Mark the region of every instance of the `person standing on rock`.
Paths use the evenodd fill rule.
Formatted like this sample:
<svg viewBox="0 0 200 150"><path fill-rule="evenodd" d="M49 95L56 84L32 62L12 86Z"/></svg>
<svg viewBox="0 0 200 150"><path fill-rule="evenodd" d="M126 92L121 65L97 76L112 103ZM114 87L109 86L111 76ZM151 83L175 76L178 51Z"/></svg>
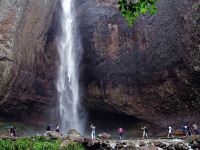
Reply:
<svg viewBox="0 0 200 150"><path fill-rule="evenodd" d="M118 127L119 139L122 140L123 136L124 129L120 127L119 129Z"/></svg>
<svg viewBox="0 0 200 150"><path fill-rule="evenodd" d="M185 124L184 129L185 135L188 136L188 126L186 125Z"/></svg>
<svg viewBox="0 0 200 150"><path fill-rule="evenodd" d="M147 127L145 126L141 128L143 131L143 140L145 137L146 135L146 138L148 138Z"/></svg>
<svg viewBox="0 0 200 150"><path fill-rule="evenodd" d="M193 135L192 134L192 127L190 122L188 122L187 131L189 136Z"/></svg>
<svg viewBox="0 0 200 150"><path fill-rule="evenodd" d="M46 129L47 132L50 132L51 128L51 126L49 122Z"/></svg>
<svg viewBox="0 0 200 150"><path fill-rule="evenodd" d="M16 136L16 130L12 125L10 128L10 135L11 137Z"/></svg>
<svg viewBox="0 0 200 150"><path fill-rule="evenodd" d="M56 132L60 133L59 132L59 126L57 122L56 128Z"/></svg>
<svg viewBox="0 0 200 150"><path fill-rule="evenodd" d="M173 129L170 125L168 128L168 136L166 137L171 138L172 136L172 131Z"/></svg>
<svg viewBox="0 0 200 150"><path fill-rule="evenodd" d="M199 135L198 127L196 123L193 124L194 133L195 135Z"/></svg>
<svg viewBox="0 0 200 150"><path fill-rule="evenodd" d="M94 139L95 139L95 127L92 123L90 127L91 127L91 138Z"/></svg>

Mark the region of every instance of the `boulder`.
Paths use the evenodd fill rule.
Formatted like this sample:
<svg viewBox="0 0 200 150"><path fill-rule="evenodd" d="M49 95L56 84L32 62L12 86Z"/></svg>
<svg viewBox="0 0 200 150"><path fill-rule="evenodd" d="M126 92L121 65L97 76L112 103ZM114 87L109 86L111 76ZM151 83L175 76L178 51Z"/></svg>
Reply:
<svg viewBox="0 0 200 150"><path fill-rule="evenodd" d="M81 136L80 132L79 132L75 129L72 129L68 130L68 135L76 135L79 136L77 135Z"/></svg>
<svg viewBox="0 0 200 150"><path fill-rule="evenodd" d="M195 141L198 143L200 143L200 136L198 136L200 135L196 136Z"/></svg>
<svg viewBox="0 0 200 150"><path fill-rule="evenodd" d="M173 134L176 136L185 136L185 132L184 132L181 130L175 130Z"/></svg>
<svg viewBox="0 0 200 150"><path fill-rule="evenodd" d="M95 150L100 148L101 146L101 142L99 140L95 139L85 139L84 144L85 144L87 145L83 145L89 150Z"/></svg>
<svg viewBox="0 0 200 150"><path fill-rule="evenodd" d="M148 146L143 146L138 149L140 150L158 150L158 148L152 145Z"/></svg>
<svg viewBox="0 0 200 150"><path fill-rule="evenodd" d="M141 147L146 145L144 141L140 141L139 144L140 148Z"/></svg>
<svg viewBox="0 0 200 150"><path fill-rule="evenodd" d="M111 139L111 134L107 133L101 133L97 135L99 136L98 137L101 139Z"/></svg>
<svg viewBox="0 0 200 150"><path fill-rule="evenodd" d="M179 142L174 145L175 149L176 150L188 150L189 148L187 145L181 142Z"/></svg>
<svg viewBox="0 0 200 150"><path fill-rule="evenodd" d="M72 129L68 130L68 137L73 141L78 141L82 139L82 137L80 133L76 130L75 129Z"/></svg>
<svg viewBox="0 0 200 150"><path fill-rule="evenodd" d="M116 144L115 149L121 149L125 147L123 143L121 142L117 143Z"/></svg>
<svg viewBox="0 0 200 150"><path fill-rule="evenodd" d="M162 148L165 148L166 146L166 144L162 142L159 141L155 141L154 144L154 146Z"/></svg>
<svg viewBox="0 0 200 150"><path fill-rule="evenodd" d="M169 145L164 149L169 150L175 150L174 146L171 144Z"/></svg>
<svg viewBox="0 0 200 150"><path fill-rule="evenodd" d="M195 148L200 149L200 143L198 143L195 141L191 144L190 145L192 149L197 149Z"/></svg>
<svg viewBox="0 0 200 150"><path fill-rule="evenodd" d="M46 132L46 136L50 138L51 139L62 139L62 134L59 133L55 131L48 131L50 132Z"/></svg>
<svg viewBox="0 0 200 150"><path fill-rule="evenodd" d="M10 136L9 131L10 130L3 130L1 131L0 132L0 138L9 137Z"/></svg>
<svg viewBox="0 0 200 150"><path fill-rule="evenodd" d="M63 141L60 145L61 148L63 148L70 143L71 143L71 140L67 139Z"/></svg>
<svg viewBox="0 0 200 150"><path fill-rule="evenodd" d="M137 146L130 145L125 147L121 150L139 150L135 147Z"/></svg>

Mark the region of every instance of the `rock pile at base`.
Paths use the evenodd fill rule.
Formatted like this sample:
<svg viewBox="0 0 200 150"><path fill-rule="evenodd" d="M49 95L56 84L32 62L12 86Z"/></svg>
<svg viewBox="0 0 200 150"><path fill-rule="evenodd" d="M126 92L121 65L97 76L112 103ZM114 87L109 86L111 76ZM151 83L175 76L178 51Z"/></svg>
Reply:
<svg viewBox="0 0 200 150"><path fill-rule="evenodd" d="M176 139L156 139L136 140L138 139L132 140L115 140L111 139L111 135L107 133L102 133L98 135L98 138L94 139L92 139L89 137L82 136L78 131L72 129L70 130L69 130L67 135L63 135L54 131L48 132L47 136L53 139L57 138L62 140L61 147L64 147L71 142L76 142L80 143L88 150L188 150L192 148L193 149L200 149L200 136L192 136L186 140Z"/></svg>

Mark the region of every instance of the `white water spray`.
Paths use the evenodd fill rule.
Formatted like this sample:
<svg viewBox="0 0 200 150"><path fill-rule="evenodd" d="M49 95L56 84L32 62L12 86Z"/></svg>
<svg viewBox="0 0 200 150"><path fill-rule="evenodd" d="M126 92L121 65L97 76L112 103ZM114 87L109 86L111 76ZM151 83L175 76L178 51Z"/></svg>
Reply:
<svg viewBox="0 0 200 150"><path fill-rule="evenodd" d="M79 74L78 70L81 54L79 40L77 37L76 32L76 26L73 8L73 1L75 0L61 0L62 8L62 14L61 19L62 31L60 40L58 46L59 53L60 59L58 74L57 85L59 100L59 107L61 122L61 130L66 132L67 130L71 128L76 129L81 132L83 132L83 124L80 120L79 105L80 98L79 93Z"/></svg>

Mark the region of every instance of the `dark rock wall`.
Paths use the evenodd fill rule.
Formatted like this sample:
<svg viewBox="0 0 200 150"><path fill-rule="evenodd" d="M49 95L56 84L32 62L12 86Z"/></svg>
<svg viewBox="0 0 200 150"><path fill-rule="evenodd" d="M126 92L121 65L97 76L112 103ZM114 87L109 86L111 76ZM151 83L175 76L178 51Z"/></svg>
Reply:
<svg viewBox="0 0 200 150"><path fill-rule="evenodd" d="M160 0L158 3L158 12L153 16L146 15L139 17L133 27L129 28L124 18L120 15L116 6L116 1L90 0L79 0L80 3L78 11L80 23L80 29L84 51L83 67L85 68L84 79L86 88L86 92L85 102L87 106L106 111L112 111L138 117L150 121L166 124L170 122L174 123L182 121L191 121L199 118L200 94L200 66L199 31L197 28L198 23L195 17L199 12L193 8L193 4L200 1L194 0L180 0L172 1Z"/></svg>
<svg viewBox="0 0 200 150"><path fill-rule="evenodd" d="M48 109L55 105L56 98L55 82L56 76L56 48L54 43L55 41L54 34L55 36L55 24L53 18L55 15L55 10L57 6L57 0L49 0L39 1L35 0L13 1L2 0L0 4L1 9L0 14L0 42L1 40L0 49L0 99L0 114L6 114L15 117L15 118L27 120L31 118L35 120L40 120Z"/></svg>
<svg viewBox="0 0 200 150"><path fill-rule="evenodd" d="M76 0L76 11L84 53L81 68L82 75L81 80L83 84L82 88L85 106L94 109L98 109L102 111L118 113L140 118L153 122L167 124L167 121L174 123L187 120L194 120L199 118L200 94L200 62L199 21L197 15L200 11L193 8L193 4L199 2L199 0L159 0L158 5L158 12L153 16L145 15L139 17L133 27L129 27L124 19L119 13L116 0ZM0 115L6 114L23 119L42 120L45 115L55 108L57 101L57 97L55 85L56 81L57 61L56 40L59 40L59 16L60 6L57 0L45 0L41 1L35 0L8 1L4 0L0 2Z"/></svg>

